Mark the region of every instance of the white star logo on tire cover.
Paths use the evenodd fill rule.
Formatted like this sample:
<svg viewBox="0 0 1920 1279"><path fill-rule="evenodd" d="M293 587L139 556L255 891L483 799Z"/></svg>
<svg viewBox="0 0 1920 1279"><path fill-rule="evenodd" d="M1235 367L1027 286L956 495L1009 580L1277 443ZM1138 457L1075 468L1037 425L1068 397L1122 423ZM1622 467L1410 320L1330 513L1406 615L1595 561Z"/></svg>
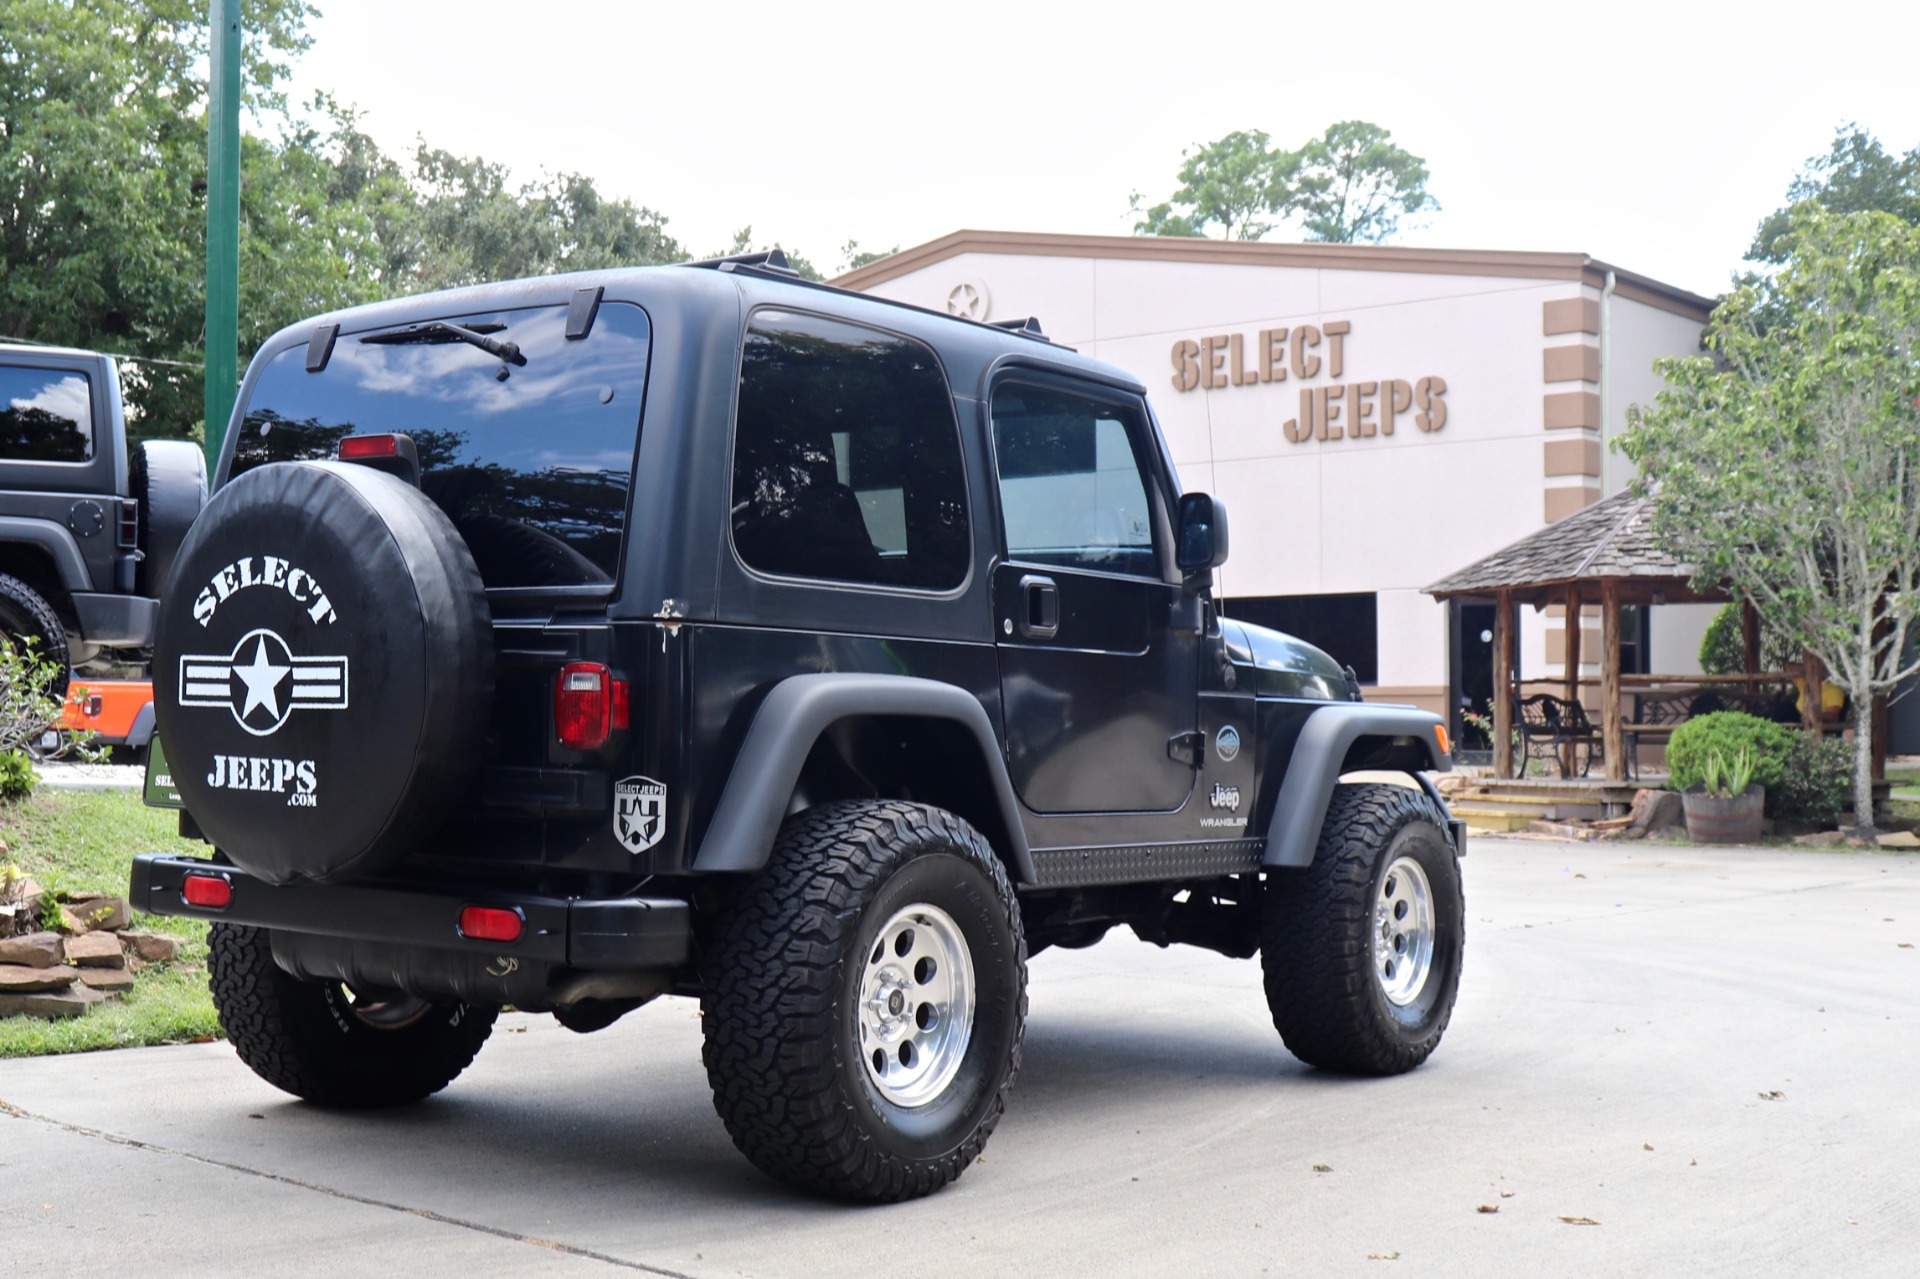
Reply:
<svg viewBox="0 0 1920 1279"><path fill-rule="evenodd" d="M277 633L261 627L242 636L230 655L183 655L180 659L178 703L183 706L217 706L229 708L239 726L254 736L267 736L277 731L295 709L335 710L348 708L348 657L342 656L296 657Z"/></svg>

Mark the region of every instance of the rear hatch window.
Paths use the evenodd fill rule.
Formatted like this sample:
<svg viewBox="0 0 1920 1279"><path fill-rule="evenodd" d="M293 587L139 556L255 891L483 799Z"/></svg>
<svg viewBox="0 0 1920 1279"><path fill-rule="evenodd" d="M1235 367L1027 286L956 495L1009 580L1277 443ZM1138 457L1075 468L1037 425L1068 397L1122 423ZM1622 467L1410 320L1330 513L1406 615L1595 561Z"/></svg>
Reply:
<svg viewBox="0 0 1920 1279"><path fill-rule="evenodd" d="M617 578L641 410L650 335L646 314L630 303L603 303L586 339L567 340L565 305L443 317L448 324L517 346L525 364L514 364L429 324L339 333L324 370L309 373L306 345L277 355L258 376L235 443L231 475L272 462L331 459L346 436L393 433L411 436L422 463L422 489L449 516L472 550L487 587L610 587Z"/></svg>

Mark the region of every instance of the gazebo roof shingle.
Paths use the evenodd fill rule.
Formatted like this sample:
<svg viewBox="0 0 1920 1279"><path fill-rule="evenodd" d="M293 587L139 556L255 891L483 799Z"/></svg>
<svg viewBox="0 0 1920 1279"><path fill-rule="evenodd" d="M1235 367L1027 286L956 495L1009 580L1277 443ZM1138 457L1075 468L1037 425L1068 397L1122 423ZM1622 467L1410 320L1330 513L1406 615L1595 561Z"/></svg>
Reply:
<svg viewBox="0 0 1920 1279"><path fill-rule="evenodd" d="M1656 544L1651 527L1651 503L1628 489L1562 519L1422 589L1424 593L1438 597L1480 594L1547 584L1610 579L1660 579L1684 583L1694 575L1695 568L1676 559Z"/></svg>

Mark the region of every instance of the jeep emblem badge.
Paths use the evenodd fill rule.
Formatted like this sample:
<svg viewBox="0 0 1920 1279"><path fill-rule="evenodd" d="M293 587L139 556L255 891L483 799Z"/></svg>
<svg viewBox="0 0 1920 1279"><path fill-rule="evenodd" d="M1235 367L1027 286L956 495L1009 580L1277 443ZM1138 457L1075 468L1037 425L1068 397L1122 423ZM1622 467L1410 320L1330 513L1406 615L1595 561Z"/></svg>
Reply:
<svg viewBox="0 0 1920 1279"><path fill-rule="evenodd" d="M615 785L614 832L620 843L636 856L655 846L663 836L666 804L666 788L664 784L643 776L633 776L619 780Z"/></svg>
<svg viewBox="0 0 1920 1279"><path fill-rule="evenodd" d="M1240 735L1233 725L1226 725L1218 730L1215 740L1216 753L1221 762L1231 762L1236 759L1241 747Z"/></svg>

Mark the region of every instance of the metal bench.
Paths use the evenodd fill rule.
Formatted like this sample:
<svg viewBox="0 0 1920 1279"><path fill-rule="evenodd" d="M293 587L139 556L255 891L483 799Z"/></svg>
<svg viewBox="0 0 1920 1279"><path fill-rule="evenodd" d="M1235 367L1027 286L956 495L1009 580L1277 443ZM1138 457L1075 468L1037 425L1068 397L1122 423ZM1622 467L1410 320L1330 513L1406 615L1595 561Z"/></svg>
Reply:
<svg viewBox="0 0 1920 1279"><path fill-rule="evenodd" d="M1581 703L1542 693L1519 700L1515 722L1522 749L1518 774L1524 778L1529 760L1555 761L1563 778L1569 775L1563 748L1571 748L1580 776L1585 776L1595 762L1604 763L1603 739L1599 729L1589 720Z"/></svg>

